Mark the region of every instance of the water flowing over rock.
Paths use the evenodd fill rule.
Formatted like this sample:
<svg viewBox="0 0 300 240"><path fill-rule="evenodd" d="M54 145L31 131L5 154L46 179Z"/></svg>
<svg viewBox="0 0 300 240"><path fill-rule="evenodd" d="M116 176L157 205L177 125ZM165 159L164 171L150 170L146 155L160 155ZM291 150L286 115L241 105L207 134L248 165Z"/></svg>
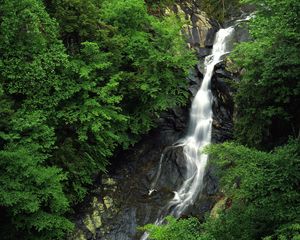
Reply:
<svg viewBox="0 0 300 240"><path fill-rule="evenodd" d="M174 144L173 148L182 147L185 171L182 175L184 176L184 180L180 187L173 191L174 196L171 200L161 212L161 216L156 220L155 224L161 224L163 221L165 216L172 215L178 218L185 212L188 207L194 204L199 194L203 188L203 181L208 159L208 155L202 152L205 147L211 143L212 121L213 114L212 107L212 95L210 87L215 65L222 61L223 56L228 53L230 46L232 35L234 31L233 26L226 29L221 29L217 32L213 46L212 54L205 58L204 77L201 86L196 95L192 103L188 128L186 136ZM155 190L157 180L160 176L161 172L162 164L165 155L163 152L159 165L157 175L154 180L154 184L150 190L149 195ZM142 236L141 240L145 240L148 238L148 234L146 233Z"/></svg>
<svg viewBox="0 0 300 240"><path fill-rule="evenodd" d="M232 116L233 110L232 91L226 83L226 79L236 80L236 75L227 70L227 62L221 62L223 56L232 46L228 37L234 28L228 28L219 32L219 36L215 37L217 45L218 40L228 42L219 49L214 49L212 55L215 57L207 57L206 64L202 61L193 69L187 79L191 93L191 109L192 116L189 120L189 110L185 108L175 108L161 115L158 121L158 127L143 137L141 141L132 148L126 151L120 151L114 158L108 174L101 177L101 182L83 206L79 209L75 218L78 231L69 239L126 240L140 239L144 233L136 229L137 227L160 220L165 215L172 214L178 217L191 215L203 218L205 213L211 210L218 199L218 180L215 176L213 167L207 166L204 172L207 160L207 155L199 153L197 149L201 148L210 142L222 142L232 137ZM236 35L232 35L234 39L236 39ZM188 163L192 158L196 159ZM197 120L200 117L203 121ZM203 106L199 108L199 104Z"/></svg>

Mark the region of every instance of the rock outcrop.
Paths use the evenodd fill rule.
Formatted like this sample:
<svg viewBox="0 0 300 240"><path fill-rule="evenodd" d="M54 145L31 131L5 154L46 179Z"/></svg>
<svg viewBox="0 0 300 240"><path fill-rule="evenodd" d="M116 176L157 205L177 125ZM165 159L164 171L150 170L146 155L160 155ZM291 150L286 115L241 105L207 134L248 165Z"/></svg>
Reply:
<svg viewBox="0 0 300 240"><path fill-rule="evenodd" d="M215 21L209 19L205 12L201 11L196 5L188 1L182 1L175 5L172 10L174 12L183 15L187 21L187 23L183 31L187 36L188 45L197 51L199 58L204 57L210 54L210 51L213 45L215 34L221 26Z"/></svg>

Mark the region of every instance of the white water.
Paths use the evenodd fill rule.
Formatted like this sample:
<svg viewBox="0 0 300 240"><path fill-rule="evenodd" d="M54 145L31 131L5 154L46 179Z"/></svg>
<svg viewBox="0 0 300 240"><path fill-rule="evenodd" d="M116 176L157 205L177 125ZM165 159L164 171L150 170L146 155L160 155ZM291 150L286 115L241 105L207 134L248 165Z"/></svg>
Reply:
<svg viewBox="0 0 300 240"><path fill-rule="evenodd" d="M187 135L176 143L176 146L182 146L184 155L186 170L186 175L185 180L178 190L174 192L174 196L167 206L167 214L172 215L177 218L185 211L187 207L193 204L201 191L203 187L203 180L208 159L208 155L201 152L205 146L211 143L212 119L213 115L212 108L212 95L210 87L215 65L221 61L223 56L228 53L231 40L234 30L233 26L228 28L219 30L216 35L213 47L212 54L205 58L205 72L203 82L194 99L192 105L190 112L190 120ZM152 188L149 192L149 196L153 191L161 171L161 164L164 157L165 150L161 157L158 173L152 185ZM160 217L155 224L161 224L164 216L160 216ZM146 240L149 236L145 232L141 239L142 240Z"/></svg>
<svg viewBox="0 0 300 240"><path fill-rule="evenodd" d="M181 187L176 191L173 199L171 201L169 206L173 208L170 214L179 217L187 207L194 203L202 189L205 170L208 159L208 154L201 153L204 147L211 143L212 119L213 115L212 108L212 94L210 89L211 81L215 65L221 61L223 56L228 53L229 49L228 49L234 27L224 29L220 29L216 35L215 41L213 47L212 54L205 58L205 72L203 81L201 87L198 91L192 103L188 133L180 142L183 147L183 151L186 163L187 172L186 179Z"/></svg>

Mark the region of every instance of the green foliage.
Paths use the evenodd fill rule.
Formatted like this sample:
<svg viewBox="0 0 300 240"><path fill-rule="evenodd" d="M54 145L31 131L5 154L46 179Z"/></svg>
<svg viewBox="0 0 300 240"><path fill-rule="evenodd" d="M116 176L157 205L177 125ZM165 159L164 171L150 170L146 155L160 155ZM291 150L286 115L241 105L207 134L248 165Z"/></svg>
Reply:
<svg viewBox="0 0 300 240"><path fill-rule="evenodd" d="M102 34L103 27L101 21L99 17L99 11L102 1L96 0L81 1L75 0L46 0L44 1L49 13L56 19L59 24L60 28L60 33L63 40L67 48L70 53L77 53L80 47L80 43L87 41L93 41Z"/></svg>
<svg viewBox="0 0 300 240"><path fill-rule="evenodd" d="M199 6L201 10L205 11L208 15L209 17L217 19L220 22L224 22L224 20L229 18L235 10L236 11L240 5L240 1L238 0L197 0L196 2Z"/></svg>
<svg viewBox="0 0 300 240"><path fill-rule="evenodd" d="M64 239L65 234L72 230L73 225L67 218L72 206L83 200L96 176L105 170L110 158L117 147L127 147L137 141L140 134L145 133L153 127L160 113L168 108L185 103L188 97L185 78L189 68L195 63L194 54L186 48L185 40L179 33L184 22L174 16L159 19L150 15L143 0L102 1L90 0L86 1L74 0L0 0L0 157L1 172L0 203L5 220L1 221L0 234L8 239Z"/></svg>
<svg viewBox="0 0 300 240"><path fill-rule="evenodd" d="M197 218L193 218L176 220L176 219L170 216L166 218L167 222L167 224L161 225L150 224L145 226L140 230L147 231L150 235L150 239L159 240L200 240L199 235L200 237L200 223Z"/></svg>
<svg viewBox="0 0 300 240"><path fill-rule="evenodd" d="M43 167L44 156L34 152L38 146L29 146L27 143L26 148L15 145L10 145L4 150L0 151L1 167L2 173L0 179L1 186L0 189L0 198L1 206L7 208L8 213L13 225L18 229L18 233L14 230L11 234L13 236L1 236L8 239L20 237L20 232L24 231L22 235L22 239L34 239L34 234L37 239L61 239L65 233L72 230L73 224L62 215L69 209L69 203L63 192L62 183L67 178L60 169L53 167Z"/></svg>
<svg viewBox="0 0 300 240"><path fill-rule="evenodd" d="M276 239L299 239L300 207L300 196L299 189L300 177L299 173L300 169L300 147L299 140L291 140L289 143L269 153L247 148L241 145L233 143L226 143L219 145L213 145L208 148L213 163L217 164L220 177L221 177L221 185L224 193L231 203L227 206L225 210L220 211L218 217L212 216L208 216L205 222L200 225L197 219L192 218L176 220L168 217L168 224L159 226L151 225L144 227L150 234L150 238L158 240L163 239L178 239L185 240L189 239L204 240L233 240L237 239L246 240L263 239L267 240Z"/></svg>
<svg viewBox="0 0 300 240"><path fill-rule="evenodd" d="M93 23L98 30L87 35L87 39L93 39L93 41L83 42L80 46L81 53L74 56L74 67L81 74L81 78L95 78L90 73L96 74L101 85L109 81L114 81L110 85L116 94L114 105L122 106L120 110L115 108L113 112L121 110L127 121L126 126L130 126L130 131L135 134L146 132L153 126L153 121L161 111L169 107L185 103L187 98L186 83L182 80L187 73L187 69L195 63L193 54L185 48L184 39L178 35L183 24L177 17L171 16L160 19L149 15L145 4L141 0L104 1L98 11L98 22ZM65 29L61 29L63 36L68 34L68 39L75 39L81 30L74 17L74 22L69 22L73 27L72 34ZM66 17L60 7L53 15L61 22L67 22ZM65 8L70 9L72 5L66 1ZM90 5L94 1L88 1Z"/></svg>
<svg viewBox="0 0 300 240"><path fill-rule="evenodd" d="M239 85L236 100L238 112L236 123L236 136L239 141L250 146L272 147L272 144L280 144L287 140L287 135L291 135L297 136L299 129L299 100L300 86L299 82L300 64L300 24L297 20L297 15L300 9L300 3L296 0L278 1L268 0L262 1L250 0L245 2L257 5L257 11L250 24L250 29L253 41L241 44L237 47L234 58L238 65L246 70L242 80Z"/></svg>
<svg viewBox="0 0 300 240"><path fill-rule="evenodd" d="M165 15L165 10L167 7L169 8L173 6L176 2L176 0L145 0L146 6L147 4L148 10L149 12L154 15L161 16Z"/></svg>
<svg viewBox="0 0 300 240"><path fill-rule="evenodd" d="M298 189L300 181L299 171L300 169L300 147L299 140L291 140L288 144L275 150L270 153L263 152L247 148L243 146L232 143L227 143L210 147L209 151L212 155L212 158L216 160L222 175L222 186L226 194L232 201L232 206L220 215L218 219L209 219L205 224L205 229L217 239L260 239L269 235L278 235L286 233L289 228L291 229L299 224L300 220L299 216L300 212L300 194ZM235 230L238 225L238 231Z"/></svg>
<svg viewBox="0 0 300 240"><path fill-rule="evenodd" d="M40 2L31 0L24 1L4 1L0 8L2 18L1 25L0 50L2 57L0 66L1 72L1 77L6 91L10 94L14 94L19 95L20 99L24 101L24 104L34 108L38 108L42 106L49 109L57 104L63 98L68 97L63 84L65 80L62 70L67 61L67 56L64 52L64 47L57 38L57 26L54 20L52 20L44 10Z"/></svg>
<svg viewBox="0 0 300 240"><path fill-rule="evenodd" d="M41 3L37 1L25 0L23 1L1 1L1 11L0 51L1 55L0 72L1 81L0 110L1 119L0 132L0 154L1 174L0 205L4 207L9 220L13 227L11 236L1 233L2 237L14 238L33 239L35 235L38 239L60 239L64 234L72 230L73 224L63 216L69 209L69 203L63 191L63 183L66 179L66 175L57 166L47 166L46 161L56 141L54 127L48 124L52 109L62 99L66 96L62 85L64 78L62 69L67 59L63 46L57 38L56 24L45 12Z"/></svg>
<svg viewBox="0 0 300 240"><path fill-rule="evenodd" d="M289 224L281 226L272 236L267 236L269 237L264 238L264 240L276 240L274 239L282 240L286 240L290 239L295 240L299 240L300 238L300 224L298 223L294 224Z"/></svg>

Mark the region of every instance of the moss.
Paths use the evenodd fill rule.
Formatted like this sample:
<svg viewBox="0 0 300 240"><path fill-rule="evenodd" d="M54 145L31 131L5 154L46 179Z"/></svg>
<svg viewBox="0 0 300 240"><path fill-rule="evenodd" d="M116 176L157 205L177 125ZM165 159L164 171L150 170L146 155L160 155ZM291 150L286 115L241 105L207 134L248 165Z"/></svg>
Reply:
<svg viewBox="0 0 300 240"><path fill-rule="evenodd" d="M96 230L100 228L102 225L102 218L101 216L104 212L104 207L103 203L99 202L97 198L95 197L94 196L92 203L93 211L91 214L87 215L83 222L88 230L94 235L96 234Z"/></svg>
<svg viewBox="0 0 300 240"><path fill-rule="evenodd" d="M117 184L115 180L112 178L106 178L104 179L103 179L102 183L104 184L102 185L107 185L112 186Z"/></svg>
<svg viewBox="0 0 300 240"><path fill-rule="evenodd" d="M82 231L79 231L74 235L75 236L70 239L77 240L87 240L83 232Z"/></svg>
<svg viewBox="0 0 300 240"><path fill-rule="evenodd" d="M111 208L113 205L113 199L108 196L105 196L103 199L105 205L107 209Z"/></svg>
<svg viewBox="0 0 300 240"><path fill-rule="evenodd" d="M87 229L94 235L95 235L96 231L95 227L90 215L88 215L83 221Z"/></svg>
<svg viewBox="0 0 300 240"><path fill-rule="evenodd" d="M220 212L225 209L225 205L226 205L227 198L223 198L221 199L214 205L213 209L212 209L210 214L212 218L218 218Z"/></svg>
<svg viewBox="0 0 300 240"><path fill-rule="evenodd" d="M95 209L101 212L104 212L104 207L103 203L98 200L97 197L94 197L92 201L92 204L91 204L93 208L94 209Z"/></svg>

